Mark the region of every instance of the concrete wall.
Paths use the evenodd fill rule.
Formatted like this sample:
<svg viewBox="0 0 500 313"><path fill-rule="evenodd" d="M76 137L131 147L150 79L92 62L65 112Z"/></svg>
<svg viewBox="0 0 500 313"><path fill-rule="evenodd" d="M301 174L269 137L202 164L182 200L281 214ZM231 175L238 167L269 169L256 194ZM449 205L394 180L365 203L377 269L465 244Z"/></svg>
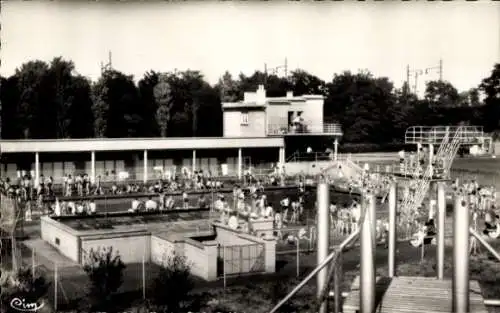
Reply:
<svg viewBox="0 0 500 313"><path fill-rule="evenodd" d="M152 235L151 238L151 261L156 264L160 265L164 265L166 261L168 256L172 255L175 252L179 254L184 256L183 249L178 249L178 245L181 244L171 241ZM183 247L183 242L182 245Z"/></svg>
<svg viewBox="0 0 500 313"><path fill-rule="evenodd" d="M79 238L72 230L72 229L63 224L56 221L47 216L43 216L40 221L41 229L41 235L42 239L51 245L59 251L63 255L76 262L79 262Z"/></svg>
<svg viewBox="0 0 500 313"><path fill-rule="evenodd" d="M121 258L124 263L141 263L144 257L145 262L150 262L151 250L150 234L142 232L140 233L122 233L99 235L81 236L81 246L83 251L89 251L92 249L96 250L99 248L113 247L113 251L118 252Z"/></svg>
<svg viewBox="0 0 500 313"><path fill-rule="evenodd" d="M266 137L266 112L262 110L251 110L247 111L243 108L239 110L230 110L224 111L223 116L223 121L224 137ZM243 125L242 121L242 114L248 114L248 123Z"/></svg>
<svg viewBox="0 0 500 313"><path fill-rule="evenodd" d="M165 266L169 256L173 256L174 252L185 257L188 264L191 268L192 274L208 281L212 281L217 279L217 243L213 241L200 242L189 238L192 234L185 234L186 237L172 236L172 238L161 237L155 236L151 236L151 261L161 266Z"/></svg>
<svg viewBox="0 0 500 313"><path fill-rule="evenodd" d="M217 279L217 242L213 241L199 242L189 238L185 238L184 243L184 255L188 263L191 267L192 274L202 278L208 281L212 281Z"/></svg>
<svg viewBox="0 0 500 313"><path fill-rule="evenodd" d="M331 166L332 166L332 161L313 161L309 162L289 162L285 164L285 170L288 175L297 175L303 173L306 175L315 175L319 174L323 170Z"/></svg>
<svg viewBox="0 0 500 313"><path fill-rule="evenodd" d="M217 243L223 246L228 246L224 250L227 254L225 274L233 274L249 272L251 269L260 268L263 272L270 273L274 273L276 269L276 241L272 238L263 239L240 231L231 229L225 225L218 223L214 224L217 236L216 239ZM250 249L245 249L244 247L249 245L258 245L260 246ZM238 251L236 254L230 252L230 250ZM240 246L233 249L229 248L232 246ZM263 269L259 262L263 262Z"/></svg>
<svg viewBox="0 0 500 313"><path fill-rule="evenodd" d="M241 237L239 233L234 231L234 230L227 228L229 227L218 226L216 229L216 235L217 233L216 241L221 245L228 245L226 246L235 245L245 245L257 243L254 241L252 241L245 238Z"/></svg>

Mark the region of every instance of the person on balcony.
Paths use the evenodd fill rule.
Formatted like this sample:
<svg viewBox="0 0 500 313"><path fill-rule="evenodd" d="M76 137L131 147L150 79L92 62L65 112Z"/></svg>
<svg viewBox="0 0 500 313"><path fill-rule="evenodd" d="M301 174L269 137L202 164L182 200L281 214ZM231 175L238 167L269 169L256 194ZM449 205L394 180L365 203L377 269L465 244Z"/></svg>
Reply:
<svg viewBox="0 0 500 313"><path fill-rule="evenodd" d="M292 129L297 133L303 133L305 130L304 120L301 112L298 112L296 117L293 119L292 124Z"/></svg>

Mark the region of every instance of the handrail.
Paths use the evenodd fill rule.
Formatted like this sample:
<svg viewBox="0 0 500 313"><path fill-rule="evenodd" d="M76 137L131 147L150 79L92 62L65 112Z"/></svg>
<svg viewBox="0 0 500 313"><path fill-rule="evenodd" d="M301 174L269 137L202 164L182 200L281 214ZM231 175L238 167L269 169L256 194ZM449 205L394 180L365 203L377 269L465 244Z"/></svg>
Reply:
<svg viewBox="0 0 500 313"><path fill-rule="evenodd" d="M483 302L485 306L487 306L500 307L500 299L484 299L484 301Z"/></svg>
<svg viewBox="0 0 500 313"><path fill-rule="evenodd" d="M360 229L359 228L346 238L324 261L320 264L306 277L286 296L268 312L271 313L276 313L282 305L283 305L299 291L319 272L332 261L339 256L339 252L346 248L348 245L357 239L360 233Z"/></svg>
<svg viewBox="0 0 500 313"><path fill-rule="evenodd" d="M480 242L496 259L500 262L500 253L499 253L482 237L477 231L472 228L469 229L470 234Z"/></svg>

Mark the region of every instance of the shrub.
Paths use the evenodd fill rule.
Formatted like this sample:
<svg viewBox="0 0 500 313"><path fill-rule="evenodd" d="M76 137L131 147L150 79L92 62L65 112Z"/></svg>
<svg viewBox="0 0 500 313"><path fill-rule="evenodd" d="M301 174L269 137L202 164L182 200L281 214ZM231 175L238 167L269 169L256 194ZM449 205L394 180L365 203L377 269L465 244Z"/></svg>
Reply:
<svg viewBox="0 0 500 313"><path fill-rule="evenodd" d="M92 309L106 309L110 303L111 297L119 288L123 282L123 272L126 267L118 253L114 253L112 247L100 248L96 250L92 249L86 254L83 268L90 280L90 287L88 293L91 303Z"/></svg>
<svg viewBox="0 0 500 313"><path fill-rule="evenodd" d="M194 281L191 272L191 268L184 257L175 253L172 255L164 258L165 259L164 265L160 270L158 275L153 282L152 289L152 300L154 304L162 307L167 312L181 312L189 306L190 294L194 287Z"/></svg>
<svg viewBox="0 0 500 313"><path fill-rule="evenodd" d="M11 303L14 299L18 299L26 304L35 304L39 306L45 301L50 284L42 274L38 273L37 272L33 278L32 269L29 267L22 267L15 272L6 272L4 271L0 272L1 280L0 286L1 290L0 298L2 305L2 312L19 312L19 309L12 308Z"/></svg>

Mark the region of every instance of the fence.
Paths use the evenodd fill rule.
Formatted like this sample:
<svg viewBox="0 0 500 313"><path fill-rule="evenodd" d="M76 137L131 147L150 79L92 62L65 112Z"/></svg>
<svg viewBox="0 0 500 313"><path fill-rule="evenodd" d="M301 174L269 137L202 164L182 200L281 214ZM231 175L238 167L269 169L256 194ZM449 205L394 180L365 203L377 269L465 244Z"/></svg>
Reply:
<svg viewBox="0 0 500 313"><path fill-rule="evenodd" d="M87 302L86 297L88 293L91 282L81 266L70 261L59 255L55 255L53 248L34 242L30 243L16 243L17 251L16 261L18 267L22 266L31 268L35 275L42 275L49 284L49 288L47 297L51 306L59 312L68 310L72 312L83 303ZM151 283L157 277L160 267L150 262L127 264L123 274L123 282L117 293L122 293L133 294L132 298L137 299L144 295L146 298L151 290ZM4 257L2 267L7 270L12 268L11 258Z"/></svg>
<svg viewBox="0 0 500 313"><path fill-rule="evenodd" d="M237 245L219 246L218 251L218 255L217 272L219 277L222 277L226 275L236 275L245 273L259 273L265 271L265 261L264 248L263 244L248 244L244 245Z"/></svg>

